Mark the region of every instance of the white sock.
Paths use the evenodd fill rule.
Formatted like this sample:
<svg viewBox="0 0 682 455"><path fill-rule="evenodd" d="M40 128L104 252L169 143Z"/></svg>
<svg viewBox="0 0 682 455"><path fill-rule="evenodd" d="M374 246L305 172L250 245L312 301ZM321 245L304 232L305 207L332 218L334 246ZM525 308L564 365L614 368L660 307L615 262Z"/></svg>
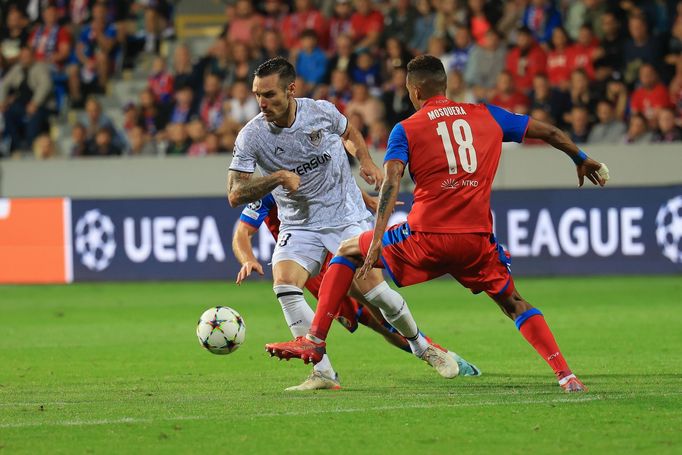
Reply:
<svg viewBox="0 0 682 455"><path fill-rule="evenodd" d="M364 295L365 299L380 309L385 319L402 335L406 338L412 351L416 356L421 357L429 345L424 337L419 331L416 323L406 303L400 294L394 290L384 281Z"/></svg>
<svg viewBox="0 0 682 455"><path fill-rule="evenodd" d="M285 319L294 338L301 336L305 336L309 330L314 316L314 312L305 300L302 290L296 286L288 285L275 285L273 289L279 301L283 311ZM328 378L335 378L336 374L330 361L329 357L325 354L320 362L314 365L314 370L318 371Z"/></svg>
<svg viewBox="0 0 682 455"><path fill-rule="evenodd" d="M275 285L273 289L280 303L285 319L294 338L301 336L305 336L309 329L314 316L314 312L310 306L306 302L301 289L295 286L289 285Z"/></svg>

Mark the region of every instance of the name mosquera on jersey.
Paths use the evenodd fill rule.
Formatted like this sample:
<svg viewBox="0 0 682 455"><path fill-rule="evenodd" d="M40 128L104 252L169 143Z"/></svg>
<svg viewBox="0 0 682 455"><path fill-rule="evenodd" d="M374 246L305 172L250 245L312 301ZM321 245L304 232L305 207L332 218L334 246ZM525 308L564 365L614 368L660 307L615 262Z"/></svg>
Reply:
<svg viewBox="0 0 682 455"><path fill-rule="evenodd" d="M434 120L440 117L447 116L466 115L466 113L463 108L464 107L458 106L450 106L434 109L433 111L429 111L427 114L430 120Z"/></svg>

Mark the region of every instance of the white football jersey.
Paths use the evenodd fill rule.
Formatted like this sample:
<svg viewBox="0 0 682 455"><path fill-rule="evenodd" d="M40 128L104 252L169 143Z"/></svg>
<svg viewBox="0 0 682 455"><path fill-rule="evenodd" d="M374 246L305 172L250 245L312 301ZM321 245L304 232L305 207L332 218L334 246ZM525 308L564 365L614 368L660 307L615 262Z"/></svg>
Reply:
<svg viewBox="0 0 682 455"><path fill-rule="evenodd" d="M305 229L313 229L342 226L363 220L371 216L362 199L362 195L353 177L341 137L347 129L347 119L330 102L305 98L296 98L297 108L295 121L290 128L281 128L267 121L262 113L253 118L239 133L235 145L230 170L253 173L257 166L265 176L280 170L290 170L301 177L300 187L296 192L289 194L280 186L273 190L282 227L295 226Z"/></svg>

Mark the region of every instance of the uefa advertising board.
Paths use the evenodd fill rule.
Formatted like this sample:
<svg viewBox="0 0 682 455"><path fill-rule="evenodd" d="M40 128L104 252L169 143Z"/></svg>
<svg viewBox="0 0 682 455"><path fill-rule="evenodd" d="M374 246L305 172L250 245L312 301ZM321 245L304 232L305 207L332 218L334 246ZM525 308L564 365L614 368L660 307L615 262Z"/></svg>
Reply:
<svg viewBox="0 0 682 455"><path fill-rule="evenodd" d="M46 199L0 199L0 283L61 283L75 281L206 280L232 280L240 269L231 251L231 238L241 210L229 208L225 198L203 198L94 200ZM512 272L518 276L637 274L682 274L682 185L662 187L614 188L573 190L506 190L493 192L492 204L496 235L512 256ZM264 265L269 263L275 241L263 225L253 241L255 254ZM409 194L400 197L405 203L393 216L392 222L403 221L412 201Z"/></svg>

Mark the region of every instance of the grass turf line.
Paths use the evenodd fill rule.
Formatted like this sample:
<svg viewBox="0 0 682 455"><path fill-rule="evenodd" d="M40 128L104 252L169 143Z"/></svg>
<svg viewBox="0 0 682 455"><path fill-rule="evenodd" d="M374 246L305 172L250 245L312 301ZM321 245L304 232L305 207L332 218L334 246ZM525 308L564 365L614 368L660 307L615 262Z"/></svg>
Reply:
<svg viewBox="0 0 682 455"><path fill-rule="evenodd" d="M281 390L302 380L310 370L300 362L277 362L263 351L264 342L287 340L290 336L268 282L250 282L240 287L228 283L110 284L0 288L0 453L187 453L218 449L225 453L412 453L667 453L682 451L681 322L682 281L677 277L626 277L622 278L520 279L517 284L521 294L544 312L571 366L590 388L590 394L570 397L560 392L548 367L518 334L514 326L485 296L473 296L451 281L438 281L402 290L422 330L482 368L484 377L443 380L423 363L394 348L363 327L352 335L335 324L329 339L329 353L345 387L340 391L290 394ZM194 323L203 310L214 305L230 305L242 313L247 325L246 344L230 356L215 356L201 350L194 334Z"/></svg>

